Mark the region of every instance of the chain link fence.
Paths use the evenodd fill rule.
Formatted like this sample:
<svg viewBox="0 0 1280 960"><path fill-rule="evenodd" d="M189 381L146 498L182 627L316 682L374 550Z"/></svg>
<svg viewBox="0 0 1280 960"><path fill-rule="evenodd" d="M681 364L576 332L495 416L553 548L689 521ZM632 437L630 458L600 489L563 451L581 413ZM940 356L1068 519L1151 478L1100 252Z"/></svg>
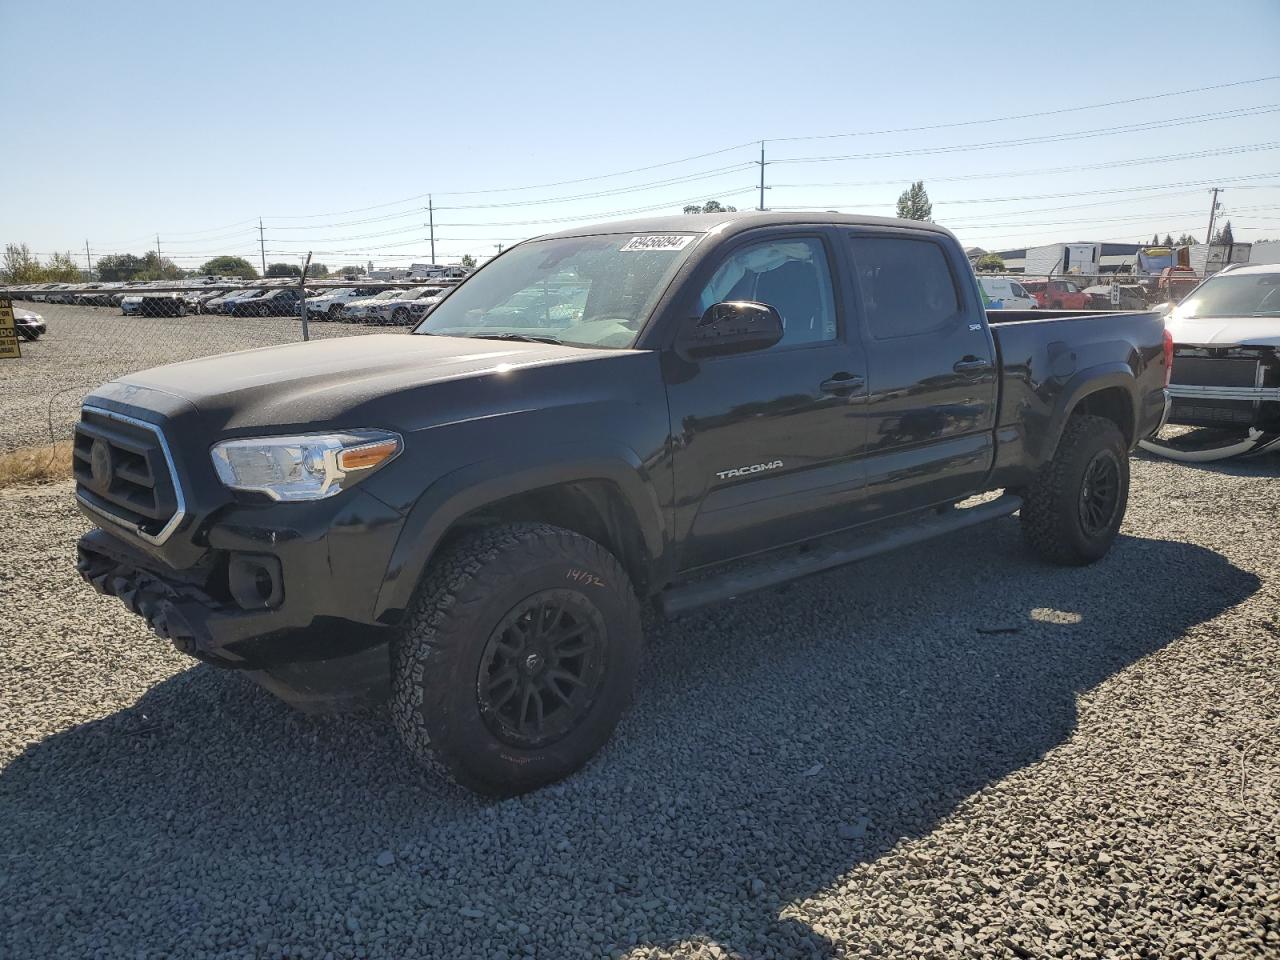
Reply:
<svg viewBox="0 0 1280 960"><path fill-rule="evenodd" d="M334 337L408 333L457 280L310 282L304 288L294 279L273 282L221 280L142 285L102 284L43 284L0 288L0 297L10 297L18 320L21 358L0 360L0 453L69 440L83 397L103 382L142 369L227 352Z"/></svg>
<svg viewBox="0 0 1280 960"><path fill-rule="evenodd" d="M83 397L101 383L130 372L198 357L314 339L362 335L407 333L458 280L452 279L322 281L300 285L298 279L243 281L214 278L165 284L46 284L0 288L0 296L10 297L19 316L24 310L39 315L45 329L34 339L23 340L21 359L0 361L0 453L68 440ZM1065 310L1144 310L1183 296L1202 278L1188 272L1175 278L1119 274L1079 275L977 274L989 308Z"/></svg>

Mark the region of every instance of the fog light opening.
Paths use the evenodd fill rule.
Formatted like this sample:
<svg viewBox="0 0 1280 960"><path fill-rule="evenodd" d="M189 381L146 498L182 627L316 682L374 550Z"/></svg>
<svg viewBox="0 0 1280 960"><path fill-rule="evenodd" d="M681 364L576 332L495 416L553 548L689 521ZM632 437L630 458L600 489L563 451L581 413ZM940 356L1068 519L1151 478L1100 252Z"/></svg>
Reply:
<svg viewBox="0 0 1280 960"><path fill-rule="evenodd" d="M247 610L271 609L279 606L283 599L283 585L279 559L273 556L234 554L229 562L228 578L231 595L241 608Z"/></svg>

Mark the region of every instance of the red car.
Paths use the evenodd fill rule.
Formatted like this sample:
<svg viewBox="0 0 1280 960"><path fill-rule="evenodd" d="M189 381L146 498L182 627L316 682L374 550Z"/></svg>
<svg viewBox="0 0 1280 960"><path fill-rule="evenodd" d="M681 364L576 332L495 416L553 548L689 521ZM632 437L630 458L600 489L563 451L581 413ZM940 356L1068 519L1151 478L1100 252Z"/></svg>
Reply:
<svg viewBox="0 0 1280 960"><path fill-rule="evenodd" d="M1021 280L1022 286L1035 297L1040 307L1046 309L1064 309L1069 310L1088 309L1090 305L1090 298L1075 282L1068 280Z"/></svg>

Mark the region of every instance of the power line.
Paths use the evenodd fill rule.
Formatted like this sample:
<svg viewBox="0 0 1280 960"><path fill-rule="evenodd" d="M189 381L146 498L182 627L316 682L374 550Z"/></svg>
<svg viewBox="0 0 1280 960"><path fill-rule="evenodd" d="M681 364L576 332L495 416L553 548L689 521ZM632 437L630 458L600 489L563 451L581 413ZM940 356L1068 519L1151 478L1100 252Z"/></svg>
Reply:
<svg viewBox="0 0 1280 960"><path fill-rule="evenodd" d="M597 181L676 165L726 153L751 145L756 141L751 141L745 144L739 144L682 158L600 175L518 186L465 191L435 191L440 196L467 196L538 189ZM268 219L305 219L327 216L338 216L419 201L429 194L422 193L395 201L358 208L319 214L295 215L271 215Z"/></svg>
<svg viewBox="0 0 1280 960"><path fill-rule="evenodd" d="M959 121L920 126L861 131L857 132L769 138L767 142L778 143L921 132L1036 118L1137 103L1278 80L1280 74L1250 79L1099 103L984 119Z"/></svg>
<svg viewBox="0 0 1280 960"><path fill-rule="evenodd" d="M1094 104L1089 104L1032 113L916 127L837 134L765 139L780 142L913 132L993 123L1090 110L1267 82L1280 79L1280 74L1260 77ZM546 188L598 181L671 166L719 155L757 145L758 139L680 158L614 172L576 178L515 186L463 191L433 191L437 196L472 196ZM330 216L339 216L420 201L426 197L425 192L398 200L339 211L300 215L271 215L267 219L306 219Z"/></svg>
<svg viewBox="0 0 1280 960"><path fill-rule="evenodd" d="M766 142L795 142L908 133L975 126L1087 111L1263 83L1280 79L1280 75L1266 76L1096 103L1025 113L917 126L827 134L766 138ZM594 182L677 165L724 154L755 145L761 141L754 140L679 158L613 172L548 182L465 191L433 191L438 196L477 196ZM267 219L286 220L313 219L384 209L423 200L428 194L420 193L409 197L372 205L331 212L299 215L271 215ZM182 231L164 231L167 237L198 237L253 223L252 218L217 227ZM961 145L927 150L865 155L865 158L912 155L922 152L942 152L986 148L982 145ZM1085 134L1078 133L1000 142L1000 146L1026 145L1039 142L1056 142ZM1112 129L1109 133L1132 132L1198 121L1186 119ZM586 194L573 197L555 197L509 203L515 205L566 202L573 199L591 199L597 195ZM718 171L707 171L687 177L655 182L654 186L715 176ZM860 158L864 155L846 158L789 158L778 162L813 162ZM599 196L642 190L643 184L600 192ZM106 246L123 246L149 239L147 235L127 240L105 242ZM459 205L453 209L478 209L506 204L477 204L467 206ZM724 168L723 172L754 165L758 161L746 161ZM1234 116L1257 115L1247 111L1269 112L1268 108L1245 108ZM389 215L387 219L412 216L416 211L404 211ZM1223 119L1232 114L1202 115L1203 119ZM306 229L279 225L277 229ZM1101 131L1087 135L1110 135ZM340 226L357 225L358 221ZM371 223L381 218L368 218Z"/></svg>
<svg viewBox="0 0 1280 960"><path fill-rule="evenodd" d="M1194 115L1160 121L1149 121L1133 124L1010 140L987 141L978 143L832 156L779 158L769 162L774 164L791 163L818 163L928 155L942 153L951 153L1061 142L1072 140L1087 139L1182 126L1227 119L1235 119L1273 113L1280 110L1280 104L1271 104L1234 110Z"/></svg>
<svg viewBox="0 0 1280 960"><path fill-rule="evenodd" d="M1209 149L1181 154L1161 155L1065 166L946 176L913 177L876 180L793 183L773 184L772 189L823 187L902 185L906 180L925 179L935 183L1005 178L1023 176L1068 173L1102 169L1111 169L1210 157L1272 150L1280 148L1280 141L1266 141L1261 143ZM1270 176L1274 174L1259 174L1254 176Z"/></svg>
<svg viewBox="0 0 1280 960"><path fill-rule="evenodd" d="M683 206L700 198L695 196L677 200L668 200L660 203L625 209L593 212L570 216L522 221L495 221L471 223L441 223L435 225L442 228L520 226L588 221L603 218L632 215ZM276 243L288 243L345 242L353 240L374 238L408 232L417 228L409 227L401 229L359 236L326 238L293 239L276 239ZM722 197L735 197L752 191L755 187L745 187L732 192L719 191Z"/></svg>
<svg viewBox="0 0 1280 960"><path fill-rule="evenodd" d="M671 178L607 190L580 194L489 204L456 205L448 206L435 205L434 209L438 211L445 210L491 209L550 204L615 196L684 183L710 179L745 169L755 165L753 161L730 165L681 177ZM275 224L271 229L284 230L307 230L329 227L353 226L421 216L422 207L415 207L409 210L374 217L316 225L295 225Z"/></svg>

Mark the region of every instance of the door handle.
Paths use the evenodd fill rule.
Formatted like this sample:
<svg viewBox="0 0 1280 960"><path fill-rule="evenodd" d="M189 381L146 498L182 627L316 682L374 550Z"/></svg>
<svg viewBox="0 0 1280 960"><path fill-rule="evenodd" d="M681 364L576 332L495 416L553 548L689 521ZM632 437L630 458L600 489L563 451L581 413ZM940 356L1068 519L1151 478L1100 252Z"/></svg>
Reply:
<svg viewBox="0 0 1280 960"><path fill-rule="evenodd" d="M838 395L847 395L865 385L865 379L859 376L841 371L820 384L820 388L823 392Z"/></svg>
<svg viewBox="0 0 1280 960"><path fill-rule="evenodd" d="M992 370L992 365L990 361L972 357L968 357L956 362L953 366L953 370L958 373L964 374L975 375L983 374Z"/></svg>

